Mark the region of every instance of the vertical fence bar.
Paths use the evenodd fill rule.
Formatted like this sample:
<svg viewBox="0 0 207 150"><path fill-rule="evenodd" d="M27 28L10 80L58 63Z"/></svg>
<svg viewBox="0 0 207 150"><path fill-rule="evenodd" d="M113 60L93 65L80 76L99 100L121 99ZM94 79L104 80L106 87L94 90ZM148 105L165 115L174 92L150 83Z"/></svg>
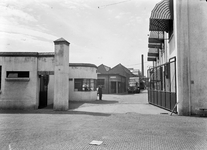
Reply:
<svg viewBox="0 0 207 150"><path fill-rule="evenodd" d="M175 101L177 104L177 78L176 74L177 76L176 71L176 56L175 58L175 62L174 60L175 66ZM176 105L175 111L177 114L177 107Z"/></svg>

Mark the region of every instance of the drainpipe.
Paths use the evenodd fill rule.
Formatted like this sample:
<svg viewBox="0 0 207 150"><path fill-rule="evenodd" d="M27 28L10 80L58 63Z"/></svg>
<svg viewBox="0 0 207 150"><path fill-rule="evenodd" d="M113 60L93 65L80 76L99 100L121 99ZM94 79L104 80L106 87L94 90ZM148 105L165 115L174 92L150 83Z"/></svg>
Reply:
<svg viewBox="0 0 207 150"><path fill-rule="evenodd" d="M191 114L192 108L191 104L192 106L191 97L191 73L190 58L191 57L190 53L191 55L190 50L190 35L189 37L190 30L189 23L188 25L188 51L189 49L188 56L188 83L189 89L188 93L189 101L189 117ZM188 22L188 24L190 19L189 16L189 1L187 0L187 13L188 17L187 15Z"/></svg>

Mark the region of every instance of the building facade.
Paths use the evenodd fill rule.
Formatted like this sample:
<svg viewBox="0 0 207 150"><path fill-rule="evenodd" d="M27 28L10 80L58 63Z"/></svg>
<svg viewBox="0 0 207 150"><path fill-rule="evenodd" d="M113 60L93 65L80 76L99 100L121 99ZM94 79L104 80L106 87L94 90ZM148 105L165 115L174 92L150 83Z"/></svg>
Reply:
<svg viewBox="0 0 207 150"><path fill-rule="evenodd" d="M194 0L162 0L155 6L151 13L149 28L150 32L149 41L148 61L153 61L153 67L148 70L148 76L150 80L149 93L149 103L156 105L165 109L172 110L175 108L179 115L195 115L200 113L200 108L207 108L206 91L207 80L203 77L207 71L206 61L207 55L207 45L205 41L207 34L206 28L207 24L207 15L205 12L207 9L207 5L206 1Z"/></svg>
<svg viewBox="0 0 207 150"><path fill-rule="evenodd" d="M93 65L95 64L81 63L70 63L69 66L69 86L70 84L69 93L70 93L69 96L70 101L92 101L97 100L97 86L96 88L97 82L97 66Z"/></svg>
<svg viewBox="0 0 207 150"><path fill-rule="evenodd" d="M98 86L101 85L103 89L103 93L106 94L112 94L125 93L127 90L129 79L129 77L131 77L135 75L131 73L130 70L125 67L121 64L116 65L115 67L111 68L102 64L103 65L98 66L98 77L97 84Z"/></svg>
<svg viewBox="0 0 207 150"><path fill-rule="evenodd" d="M91 64L77 63L73 63L69 64L69 42L61 38L55 41L54 40L55 48L55 52L47 53L25 52L0 52L0 57L0 109L36 109L45 107L48 105L53 104L53 108L56 110L67 110L69 107L69 101L87 101L96 100L97 96L96 86L97 74L96 72L97 68L95 65Z"/></svg>

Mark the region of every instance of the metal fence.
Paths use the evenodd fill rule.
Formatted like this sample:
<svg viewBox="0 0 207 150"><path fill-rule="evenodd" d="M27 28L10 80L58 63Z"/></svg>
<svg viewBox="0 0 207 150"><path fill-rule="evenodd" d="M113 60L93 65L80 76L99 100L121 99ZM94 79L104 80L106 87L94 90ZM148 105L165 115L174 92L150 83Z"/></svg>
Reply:
<svg viewBox="0 0 207 150"><path fill-rule="evenodd" d="M148 69L149 86L148 89L148 101L149 103L167 110L172 111L177 102L176 97L177 86L176 83L176 57L174 57L168 60L170 61L162 65ZM177 113L177 107L175 107L174 112Z"/></svg>

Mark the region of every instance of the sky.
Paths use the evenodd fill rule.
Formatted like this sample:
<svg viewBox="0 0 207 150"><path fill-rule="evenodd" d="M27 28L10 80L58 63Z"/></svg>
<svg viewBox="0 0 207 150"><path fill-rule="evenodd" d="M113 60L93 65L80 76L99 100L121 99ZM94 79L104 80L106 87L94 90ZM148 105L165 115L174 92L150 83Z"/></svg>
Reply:
<svg viewBox="0 0 207 150"><path fill-rule="evenodd" d="M102 64L111 67L113 67L120 63L126 67L129 68L141 69L141 55L144 54L144 62L145 74L148 67L152 65L152 63L147 61L148 44L149 24L149 19L151 11L160 0L0 0L0 52L54 52L54 46L53 42L61 37L70 42L69 53L69 63L91 63L98 66Z"/></svg>

